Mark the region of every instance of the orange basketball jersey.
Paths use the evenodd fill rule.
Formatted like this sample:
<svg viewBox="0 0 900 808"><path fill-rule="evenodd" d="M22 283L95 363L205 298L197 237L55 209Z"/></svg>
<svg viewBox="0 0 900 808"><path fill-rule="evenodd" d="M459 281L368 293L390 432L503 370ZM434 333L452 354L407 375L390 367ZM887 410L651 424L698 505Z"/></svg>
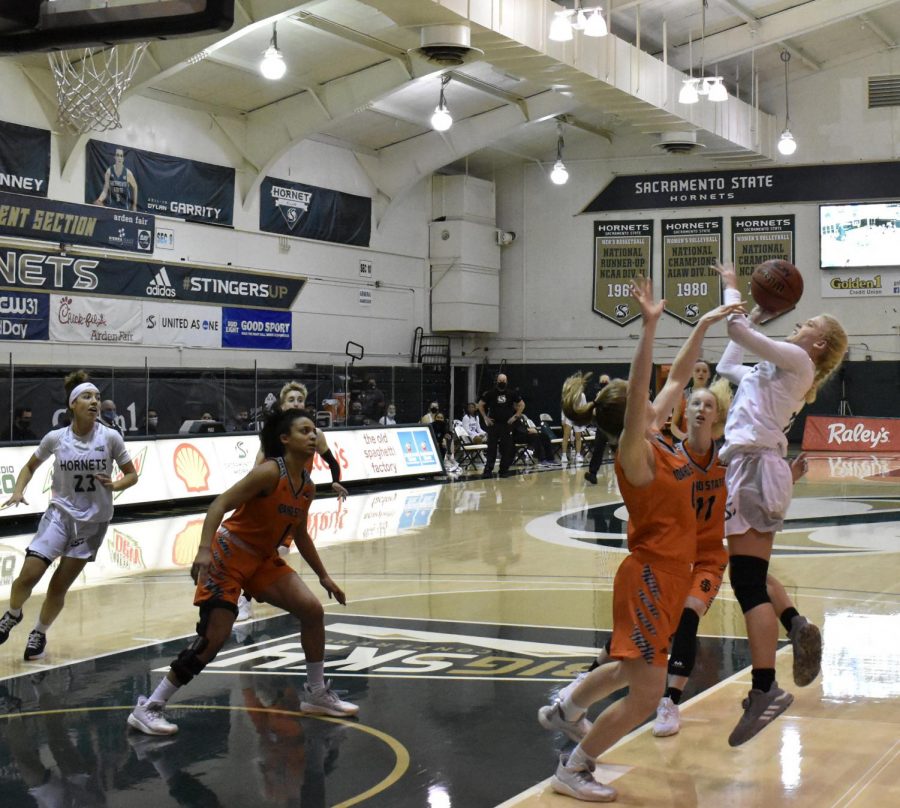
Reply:
<svg viewBox="0 0 900 808"><path fill-rule="evenodd" d="M679 449L694 469L692 488L692 502L696 518L698 546L721 546L725 535L725 504L726 496L725 477L726 467L718 460L718 448L714 445L711 456L705 465L701 465L704 458L695 458L683 443L679 443Z"/></svg>
<svg viewBox="0 0 900 808"><path fill-rule="evenodd" d="M306 524L309 509L315 494L315 488L308 473L305 469L296 489L285 467L284 458L271 458L278 464L280 475L277 485L271 494L257 497L238 507L231 516L222 523L223 527L243 542L266 555L273 553L284 540L292 535L297 526Z"/></svg>
<svg viewBox="0 0 900 808"><path fill-rule="evenodd" d="M654 454L655 464L655 477L648 485L636 487L627 482L617 454L615 468L620 491L627 508L629 516L627 531L629 550L641 557L674 562L673 571L679 568L688 574L696 554L696 519L692 499L692 484L697 472L688 459L664 439L661 433L657 432L649 439Z"/></svg>

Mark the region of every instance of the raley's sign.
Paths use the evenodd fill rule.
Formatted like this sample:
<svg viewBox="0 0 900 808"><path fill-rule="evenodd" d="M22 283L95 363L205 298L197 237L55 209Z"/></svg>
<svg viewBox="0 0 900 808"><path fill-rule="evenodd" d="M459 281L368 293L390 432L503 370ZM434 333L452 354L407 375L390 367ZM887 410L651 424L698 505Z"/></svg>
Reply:
<svg viewBox="0 0 900 808"><path fill-rule="evenodd" d="M900 452L900 418L871 418L807 416L801 448L806 451L819 451L824 450L846 452Z"/></svg>

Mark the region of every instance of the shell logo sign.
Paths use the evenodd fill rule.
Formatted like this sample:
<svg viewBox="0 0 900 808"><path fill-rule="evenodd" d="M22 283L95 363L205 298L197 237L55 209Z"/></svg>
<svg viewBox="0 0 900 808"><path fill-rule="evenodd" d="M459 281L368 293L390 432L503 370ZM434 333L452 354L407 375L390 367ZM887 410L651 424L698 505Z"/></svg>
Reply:
<svg viewBox="0 0 900 808"><path fill-rule="evenodd" d="M188 492L199 492L208 491L209 466L204 456L192 443L181 443L175 450L173 456L173 463L176 476L181 480Z"/></svg>
<svg viewBox="0 0 900 808"><path fill-rule="evenodd" d="M190 520L177 534L174 540L172 549L173 563L178 567L191 566L200 543L203 519Z"/></svg>

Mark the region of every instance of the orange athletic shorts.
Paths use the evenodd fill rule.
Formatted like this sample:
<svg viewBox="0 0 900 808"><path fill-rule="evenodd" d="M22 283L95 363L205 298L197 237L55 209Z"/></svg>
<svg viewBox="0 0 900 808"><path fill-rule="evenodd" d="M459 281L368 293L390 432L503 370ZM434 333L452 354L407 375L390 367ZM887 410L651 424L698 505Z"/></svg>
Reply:
<svg viewBox="0 0 900 808"><path fill-rule="evenodd" d="M677 628L691 582L689 566L677 573L663 570L657 565L640 560L629 554L618 568L614 581L613 598L613 631L610 649L611 657L621 659L643 659L647 664L663 667L667 665L670 638Z"/></svg>
<svg viewBox="0 0 900 808"><path fill-rule="evenodd" d="M691 586L688 596L693 597L703 602L708 611L719 591L728 562L728 554L723 542L719 541L708 545L698 544L697 558L694 565Z"/></svg>
<svg viewBox="0 0 900 808"><path fill-rule="evenodd" d="M198 606L207 601L214 600L226 601L236 606L242 591L258 599L260 594L274 582L284 576L295 574L294 570L280 557L275 554L263 557L226 531L220 530L213 540L211 548L211 561L206 577L198 582L193 603Z"/></svg>

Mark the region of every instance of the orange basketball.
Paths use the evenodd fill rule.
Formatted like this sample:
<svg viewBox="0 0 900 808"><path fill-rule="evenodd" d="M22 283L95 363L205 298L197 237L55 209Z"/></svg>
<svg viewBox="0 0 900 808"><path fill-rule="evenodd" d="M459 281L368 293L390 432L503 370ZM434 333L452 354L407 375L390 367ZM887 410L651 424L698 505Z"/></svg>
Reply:
<svg viewBox="0 0 900 808"><path fill-rule="evenodd" d="M774 259L762 263L753 270L751 277L751 295L760 308L769 313L781 313L794 307L802 297L804 285L802 276L798 268L790 262L780 259Z"/></svg>

